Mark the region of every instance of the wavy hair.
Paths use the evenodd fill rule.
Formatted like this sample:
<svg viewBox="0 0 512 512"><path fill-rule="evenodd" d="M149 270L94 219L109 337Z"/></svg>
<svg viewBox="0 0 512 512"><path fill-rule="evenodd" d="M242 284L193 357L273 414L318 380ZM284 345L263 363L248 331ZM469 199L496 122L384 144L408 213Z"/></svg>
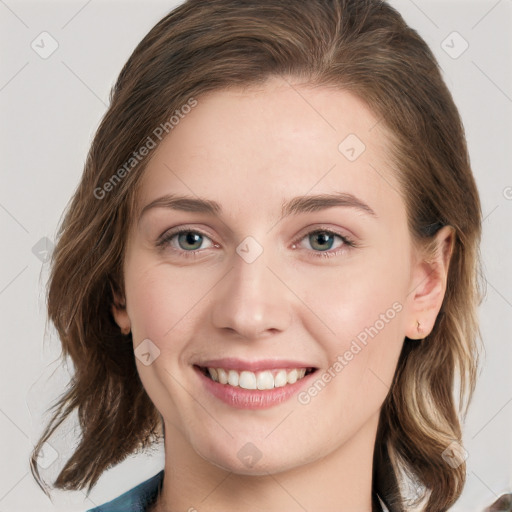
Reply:
<svg viewBox="0 0 512 512"><path fill-rule="evenodd" d="M429 251L436 229L447 224L454 228L455 239L444 300L432 332L421 342L405 339L392 386L381 410L374 454L373 485L392 511L400 511L412 504L402 482L412 482L426 511L445 511L460 497L465 481L465 463L452 467L443 459L443 452L453 441L462 444L461 425L474 391L480 356L477 309L482 297L479 245L481 236L481 207L467 151L463 125L435 58L425 41L405 23L400 14L384 1L371 0L187 0L159 21L137 46L123 68L111 92L110 103L90 147L81 180L67 208L51 260L47 294L48 315L58 331L65 358L71 358L75 370L69 386L53 408L53 414L29 459L33 475L45 492L37 461L43 446L72 412L77 411L81 433L78 445L54 481L53 487L74 490L88 486L89 492L104 471L138 450L148 447L162 437L162 417L146 393L136 370L131 336L121 333L110 312L115 297L124 297L123 260L129 223L136 213L138 185L152 153L133 164L134 151L143 146L155 130L191 100L211 91L261 84L270 77L292 77L311 85L335 87L352 93L364 101L386 129L392 150L392 159L406 207L410 234L415 243Z"/></svg>

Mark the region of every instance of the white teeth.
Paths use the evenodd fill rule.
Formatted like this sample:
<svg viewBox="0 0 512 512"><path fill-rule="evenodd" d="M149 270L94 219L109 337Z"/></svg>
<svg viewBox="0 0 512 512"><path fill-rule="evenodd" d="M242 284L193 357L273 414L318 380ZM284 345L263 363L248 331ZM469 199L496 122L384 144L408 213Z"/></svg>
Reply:
<svg viewBox="0 0 512 512"><path fill-rule="evenodd" d="M274 385L276 388L285 386L287 383L287 375L286 370L281 370L275 375L274 380Z"/></svg>
<svg viewBox="0 0 512 512"><path fill-rule="evenodd" d="M273 377L271 372L267 370L267 371L260 372L257 377L257 389L261 390L272 389L274 388L274 377Z"/></svg>
<svg viewBox="0 0 512 512"><path fill-rule="evenodd" d="M296 382L298 377L298 371L294 369L295 370L290 371L287 376L287 382L290 384L292 384Z"/></svg>
<svg viewBox="0 0 512 512"><path fill-rule="evenodd" d="M239 385L241 388L248 389L256 389L257 387L257 381L256 376L253 372L247 371L242 371L240 374Z"/></svg>
<svg viewBox="0 0 512 512"><path fill-rule="evenodd" d="M228 374L228 381L229 385L234 386L238 386L239 384L239 376L238 372L234 371L235 370L230 370Z"/></svg>
<svg viewBox="0 0 512 512"><path fill-rule="evenodd" d="M222 384L227 384L234 387L239 387L251 390L269 390L274 388L283 387L288 384L293 384L304 377L306 373L306 368L295 369L287 370L283 369L275 370L266 370L258 372L245 371L239 372L235 370L226 370L222 368L207 368L209 375L213 380Z"/></svg>
<svg viewBox="0 0 512 512"><path fill-rule="evenodd" d="M228 382L228 377L227 373L224 369L220 368L218 368L217 371L218 377L218 381L222 384L227 384Z"/></svg>

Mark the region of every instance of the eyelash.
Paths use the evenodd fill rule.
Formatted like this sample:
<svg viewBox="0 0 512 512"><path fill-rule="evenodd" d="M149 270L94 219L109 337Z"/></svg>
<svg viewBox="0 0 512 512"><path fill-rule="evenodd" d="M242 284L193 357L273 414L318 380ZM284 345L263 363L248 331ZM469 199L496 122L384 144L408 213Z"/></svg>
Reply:
<svg viewBox="0 0 512 512"><path fill-rule="evenodd" d="M357 247L356 243L350 238L337 232L327 229L317 228L302 235L291 244L294 246L305 238L312 234L319 233L324 233L335 236L341 239L343 243L343 245L335 250L321 251L307 250L313 253L313 257L327 258L337 256L341 253L353 248ZM182 233L190 233L188 232L199 234L205 237L210 238L207 234L199 230L184 227L186 228L180 228L164 234L156 243L157 247L162 250L166 249L170 244L173 238ZM204 249L200 249L191 251L186 251L172 248L170 249L179 253L180 253L180 257L191 258L196 258L200 252L204 251Z"/></svg>

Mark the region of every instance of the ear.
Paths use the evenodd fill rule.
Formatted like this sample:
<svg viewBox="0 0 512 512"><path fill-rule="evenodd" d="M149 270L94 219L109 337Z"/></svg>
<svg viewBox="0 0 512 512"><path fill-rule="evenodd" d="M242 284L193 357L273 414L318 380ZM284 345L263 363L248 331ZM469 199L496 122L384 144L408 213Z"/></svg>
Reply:
<svg viewBox="0 0 512 512"><path fill-rule="evenodd" d="M126 302L124 298L116 291L111 281L110 283L112 292L113 302L111 309L114 318L121 331L125 335L129 335L131 328L131 322L128 315L126 308Z"/></svg>
<svg viewBox="0 0 512 512"><path fill-rule="evenodd" d="M432 331L445 295L449 266L455 242L455 229L450 226L444 226L435 234L433 242L435 249L433 255L424 255L418 257L412 269L411 290L408 295L410 317L405 334L410 339L423 339Z"/></svg>

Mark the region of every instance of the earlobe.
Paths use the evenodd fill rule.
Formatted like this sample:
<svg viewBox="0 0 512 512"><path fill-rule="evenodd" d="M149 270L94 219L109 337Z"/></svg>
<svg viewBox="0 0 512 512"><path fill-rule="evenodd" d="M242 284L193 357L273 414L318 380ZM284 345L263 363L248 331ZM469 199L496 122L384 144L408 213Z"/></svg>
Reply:
<svg viewBox="0 0 512 512"><path fill-rule="evenodd" d="M417 262L413 273L412 290L409 294L411 315L408 327L405 334L410 339L421 340L428 336L432 330L442 305L446 290L449 266L455 242L455 229L450 226L444 226L435 236L434 244L435 248L434 254L421 259Z"/></svg>
<svg viewBox="0 0 512 512"><path fill-rule="evenodd" d="M413 325L407 329L406 334L407 338L416 340L420 340L425 338L429 334L432 329L429 324L427 324L425 320L427 316L424 311L422 320L417 319L412 322Z"/></svg>

